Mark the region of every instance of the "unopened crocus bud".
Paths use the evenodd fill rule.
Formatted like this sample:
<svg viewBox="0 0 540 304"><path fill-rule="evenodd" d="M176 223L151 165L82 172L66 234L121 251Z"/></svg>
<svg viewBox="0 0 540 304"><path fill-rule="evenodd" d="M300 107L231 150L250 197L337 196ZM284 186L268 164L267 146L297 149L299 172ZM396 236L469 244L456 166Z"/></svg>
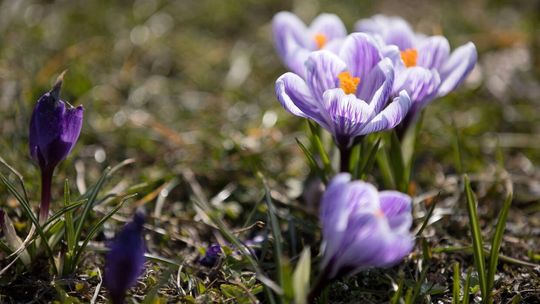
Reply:
<svg viewBox="0 0 540 304"><path fill-rule="evenodd" d="M106 256L105 265L104 284L108 291L113 304L118 304L123 303L127 290L134 286L138 278L144 270L145 256L144 258L145 246L143 233L144 215L142 212L137 212L134 216L132 221L125 225L124 227L111 243L110 250Z"/></svg>
<svg viewBox="0 0 540 304"><path fill-rule="evenodd" d="M414 245L414 238L410 231L412 222L411 207L411 197L396 191L378 191L373 185L360 181L351 181L350 174L339 174L331 182L322 199L320 218L322 223L324 256L321 266L328 280L354 274L367 268L392 266L409 254Z"/></svg>
<svg viewBox="0 0 540 304"><path fill-rule="evenodd" d="M58 78L53 88L42 96L38 100L33 111L30 123L29 138L29 145L30 155L39 166L41 171L42 187L42 193L40 209L40 222L42 223L47 219L51 197L51 181L54 170L59 163L66 158L69 153L73 148L80 134L83 121L83 106L74 107L65 102L60 99L60 92L63 80L63 72Z"/></svg>
<svg viewBox="0 0 540 304"><path fill-rule="evenodd" d="M199 263L204 266L208 267L212 267L216 265L219 259L222 254L221 247L219 244L210 244L207 249L204 256L199 259Z"/></svg>

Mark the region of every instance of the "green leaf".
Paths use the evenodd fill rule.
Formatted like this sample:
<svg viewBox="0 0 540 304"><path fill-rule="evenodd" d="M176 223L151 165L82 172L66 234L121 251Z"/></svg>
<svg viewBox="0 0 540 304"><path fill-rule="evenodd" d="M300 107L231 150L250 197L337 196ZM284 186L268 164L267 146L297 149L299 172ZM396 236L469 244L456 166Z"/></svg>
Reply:
<svg viewBox="0 0 540 304"><path fill-rule="evenodd" d="M357 176L363 178L367 175L367 173L371 171L376 158L377 153L379 150L380 144L382 139L383 138L379 136L375 142L371 147L369 151L368 155L362 162L362 167L360 168ZM363 141L366 142L366 140Z"/></svg>
<svg viewBox="0 0 540 304"><path fill-rule="evenodd" d="M488 293L490 292L487 287L487 282L485 268L485 262L483 250L483 242L477 212L477 203L470 185L470 181L467 175L464 176L465 190L470 228L472 237L473 249L473 255L476 268L478 275L479 283L484 303L486 303L490 297Z"/></svg>
<svg viewBox="0 0 540 304"><path fill-rule="evenodd" d="M323 169L319 167L319 166L312 153L301 143L299 139L296 138L296 141L300 148L304 154L308 162L308 164L311 170L319 176L324 183L326 183L327 179L326 175Z"/></svg>
<svg viewBox="0 0 540 304"><path fill-rule="evenodd" d="M293 275L294 296L295 304L307 304L307 296L309 292L309 288L311 260L311 252L309 246L302 251L300 258Z"/></svg>
<svg viewBox="0 0 540 304"><path fill-rule="evenodd" d="M399 140L395 131L390 133L390 139L389 158L392 169L394 179L397 189L402 192L407 192L408 182L408 177L405 172L405 168L402 150L401 149L401 144Z"/></svg>
<svg viewBox="0 0 540 304"><path fill-rule="evenodd" d="M314 146L317 150L323 164L323 166L324 170L327 175L331 175L332 173L331 161L322 143L320 136L320 132L318 132L317 126L312 122L308 120L308 124L310 128L311 132L311 141Z"/></svg>

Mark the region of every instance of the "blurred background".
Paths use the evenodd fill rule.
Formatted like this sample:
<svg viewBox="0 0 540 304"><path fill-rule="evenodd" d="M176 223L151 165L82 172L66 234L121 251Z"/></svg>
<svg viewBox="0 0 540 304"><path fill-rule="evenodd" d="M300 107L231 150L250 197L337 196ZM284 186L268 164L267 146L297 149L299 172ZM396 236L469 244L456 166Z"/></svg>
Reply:
<svg viewBox="0 0 540 304"><path fill-rule="evenodd" d="M281 193L289 197L298 197L309 168L294 138L304 139L305 122L283 110L274 95L274 82L285 70L274 50L271 38L271 21L274 14L282 10L296 12L307 24L321 12L334 13L341 17L350 32L356 20L378 14L403 16L417 32L446 35L453 49L472 40L479 51L478 65L458 92L436 101L427 108L418 147L415 177L419 193L441 187L448 175L456 173L455 142L460 141L463 171L491 178L497 163L502 164L515 181L516 199L511 230L524 241L520 254L524 256L528 250L539 251L540 220L532 218L540 209L540 1L481 0L407 1L388 0L370 1L299 0L295 1L253 0L108 1L62 0L58 1L2 0L0 6L0 155L25 176L32 200L38 201L38 171L28 155L27 137L30 114L38 97L48 90L62 71L67 69L62 96L73 105L85 105L85 119L81 137L74 151L57 172L55 196L61 197L61 180L69 176L75 194L94 183L104 168L132 157L136 161L114 182L119 192L137 184L140 198L135 205L146 204L151 211L163 187L186 169L193 171L208 194L215 194L225 188L231 196L223 206L226 214L233 221L260 196L260 184L254 176L255 170L261 170ZM195 213L183 203L188 195L186 189L171 187L164 213L189 219ZM2 204L16 207L16 202L1 191ZM124 212L129 213L135 206L130 204ZM181 233L193 237L194 231Z"/></svg>
<svg viewBox="0 0 540 304"><path fill-rule="evenodd" d="M36 176L36 168L27 163L27 126L33 105L39 96L48 89L61 71L68 69L62 97L74 105L83 104L86 110L81 139L70 161L81 160L88 172L130 158L138 159L135 180L153 179L174 173L174 167L187 166L213 180L224 178L220 173L250 171L249 159L264 160L264 169L278 179L306 174L306 167L294 140L304 122L286 113L280 106L273 93L274 80L285 71L273 49L270 24L273 15L280 10L291 10L308 23L320 12L339 14L350 31L355 21L378 13L401 16L410 22L416 31L447 36L453 48L472 40L479 51L479 64L459 93L435 102L427 110L420 155L445 166L451 141L447 128L453 120L459 132L463 132L469 170L481 168L497 147L531 166L538 163L540 135L539 101L540 47L540 1L473 0L469 1L254 1L187 0L177 1L142 0L136 1L6 1L0 2L0 120L2 157L30 176ZM67 171L74 167L63 165Z"/></svg>

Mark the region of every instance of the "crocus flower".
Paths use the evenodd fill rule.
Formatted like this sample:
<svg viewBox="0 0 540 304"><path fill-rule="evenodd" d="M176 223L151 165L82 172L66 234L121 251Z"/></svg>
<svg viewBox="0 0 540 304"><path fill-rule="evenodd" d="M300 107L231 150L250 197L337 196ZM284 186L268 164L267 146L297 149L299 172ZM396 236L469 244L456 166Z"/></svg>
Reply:
<svg viewBox="0 0 540 304"><path fill-rule="evenodd" d="M403 91L391 101L390 97L394 79L393 66L390 59L384 58L377 44L369 35L362 33L355 33L350 35L345 39L338 56L326 50L315 51L310 54L306 62L306 78L290 72L283 74L276 82L276 95L285 109L296 116L312 119L332 134L335 141L341 150L347 150L351 148L356 137L383 130L390 129L399 124L409 109L410 101L408 94Z"/></svg>
<svg viewBox="0 0 540 304"><path fill-rule="evenodd" d="M355 274L365 269L375 267L388 267L397 263L410 253L414 245L414 239L409 230L412 224L411 205L411 197L396 191L378 191L373 185L360 181L351 181L350 174L342 173L333 178L322 198L320 213L320 218L322 226L323 247L323 259L321 265L322 272L327 281L343 276Z"/></svg>
<svg viewBox="0 0 540 304"><path fill-rule="evenodd" d="M371 18L358 21L355 26L356 31L371 33L383 42L385 55L392 58L395 64L396 78L393 89L394 96L403 89L407 90L413 103L405 121L407 125L415 118L425 105L437 97L444 96L453 90L464 81L475 65L477 60L477 52L474 44L469 42L457 48L451 54L448 40L442 36L427 36L414 32L409 24L400 17L389 17L381 15L376 15Z"/></svg>
<svg viewBox="0 0 540 304"><path fill-rule="evenodd" d="M336 52L347 34L346 29L340 18L333 14L322 14L315 18L308 28L296 15L284 11L275 15L272 22L273 39L278 53L283 62L292 72L303 76L305 71L304 64L310 52L315 50L326 49Z"/></svg>
<svg viewBox="0 0 540 304"><path fill-rule="evenodd" d="M51 197L51 181L55 168L61 161L65 159L74 146L80 134L83 120L83 107L79 106L75 108L60 99L60 92L63 80L64 73L62 73L53 88L38 99L32 114L29 131L29 146L30 154L33 159L39 166L41 171L42 191L40 210L40 222L42 223L47 219Z"/></svg>
<svg viewBox="0 0 540 304"><path fill-rule="evenodd" d="M126 224L110 245L110 250L106 256L105 263L104 284L108 291L113 304L118 304L123 303L127 290L134 285L144 269L145 257L144 259L145 247L143 234L144 214L138 211L134 216L132 221Z"/></svg>

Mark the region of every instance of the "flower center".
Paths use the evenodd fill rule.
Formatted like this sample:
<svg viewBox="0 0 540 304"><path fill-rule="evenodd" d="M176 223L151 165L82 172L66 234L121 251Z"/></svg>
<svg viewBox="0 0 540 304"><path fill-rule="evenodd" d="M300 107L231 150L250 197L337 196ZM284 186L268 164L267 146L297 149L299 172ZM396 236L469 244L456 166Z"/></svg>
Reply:
<svg viewBox="0 0 540 304"><path fill-rule="evenodd" d="M316 33L313 38L318 48L318 49L322 49L325 45L326 44L328 39L327 39L326 35L325 35L321 33Z"/></svg>
<svg viewBox="0 0 540 304"><path fill-rule="evenodd" d="M379 218L384 218L385 216L384 212L380 209L379 208L376 212L375 210L375 216Z"/></svg>
<svg viewBox="0 0 540 304"><path fill-rule="evenodd" d="M400 55L402 60L406 67L412 67L416 66L417 62L418 53L416 49L411 48L400 52Z"/></svg>
<svg viewBox="0 0 540 304"><path fill-rule="evenodd" d="M357 88L360 82L360 78L358 77L354 77L347 71L345 71L338 74L339 84L341 89L347 94L356 94Z"/></svg>

